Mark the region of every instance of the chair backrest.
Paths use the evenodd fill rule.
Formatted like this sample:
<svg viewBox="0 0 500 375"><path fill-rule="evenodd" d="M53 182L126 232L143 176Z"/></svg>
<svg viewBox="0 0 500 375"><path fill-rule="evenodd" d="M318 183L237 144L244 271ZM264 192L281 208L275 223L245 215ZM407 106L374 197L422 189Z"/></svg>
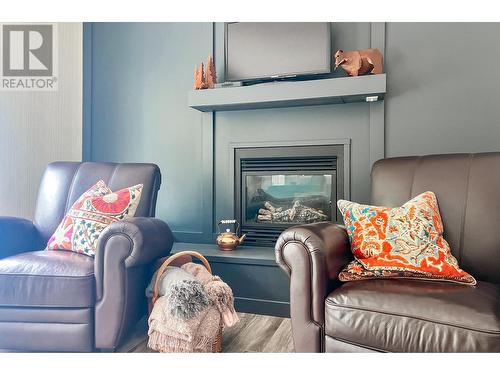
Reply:
<svg viewBox="0 0 500 375"><path fill-rule="evenodd" d="M154 217L157 195L161 182L160 170L155 164L135 163L59 162L55 162L48 165L42 178L39 190L34 220L35 225L44 239L48 240L76 199L98 181L102 180L114 191L141 183L144 185L139 205L136 212L136 216L143 217Z"/></svg>
<svg viewBox="0 0 500 375"><path fill-rule="evenodd" d="M417 157L404 157L383 159L375 163L372 170L372 184L371 203L375 205L394 207L399 206L413 197L425 191L432 191L436 194L444 226L444 237L449 243L454 254L462 268L480 280L500 283L500 152L496 153L466 154L433 155Z"/></svg>

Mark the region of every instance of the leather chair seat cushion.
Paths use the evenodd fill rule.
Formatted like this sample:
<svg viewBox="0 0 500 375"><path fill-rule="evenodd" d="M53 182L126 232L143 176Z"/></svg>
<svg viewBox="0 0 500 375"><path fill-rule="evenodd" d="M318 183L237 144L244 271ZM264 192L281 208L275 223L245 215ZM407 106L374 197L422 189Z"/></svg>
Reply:
<svg viewBox="0 0 500 375"><path fill-rule="evenodd" d="M0 260L0 306L35 307L63 307L67 308L78 307L94 307L95 282L94 273L94 259L85 255L64 251L35 251L12 256Z"/></svg>
<svg viewBox="0 0 500 375"><path fill-rule="evenodd" d="M367 280L346 283L332 292L326 299L325 310L325 334L334 339L373 350L393 352L500 352L500 285L479 281L475 287L444 282L413 280Z"/></svg>

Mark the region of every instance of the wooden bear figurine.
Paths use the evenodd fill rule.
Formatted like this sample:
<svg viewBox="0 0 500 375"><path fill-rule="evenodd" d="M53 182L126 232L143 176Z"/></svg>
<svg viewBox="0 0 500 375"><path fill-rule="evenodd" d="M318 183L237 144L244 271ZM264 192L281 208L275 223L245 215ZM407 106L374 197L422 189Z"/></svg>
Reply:
<svg viewBox="0 0 500 375"><path fill-rule="evenodd" d="M382 74L383 58L381 52L377 49L365 49L363 50L357 50L346 52L339 50L335 53L335 66L334 70L340 66L351 76L355 76L369 74Z"/></svg>

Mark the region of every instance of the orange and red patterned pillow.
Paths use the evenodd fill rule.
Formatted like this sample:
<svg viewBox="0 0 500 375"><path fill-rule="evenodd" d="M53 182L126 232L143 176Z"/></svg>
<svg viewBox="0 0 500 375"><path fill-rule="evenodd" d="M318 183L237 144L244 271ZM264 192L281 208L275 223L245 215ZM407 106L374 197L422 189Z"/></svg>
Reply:
<svg viewBox="0 0 500 375"><path fill-rule="evenodd" d="M459 268L457 260L452 254L449 244L443 237L443 226L435 193L427 191L421 194L397 208L390 208L365 205L343 200L338 200L338 206L343 216L345 225L349 236L352 252L355 258L338 276L341 281L363 280L377 278L414 278L451 281L475 286L476 281L471 275Z"/></svg>
<svg viewBox="0 0 500 375"><path fill-rule="evenodd" d="M98 239L103 230L113 222L129 218L134 216L140 200L143 185L141 184L126 188L113 192L106 185L103 181L99 181L87 191L80 196L67 213L46 245L48 250L68 250L84 254L90 256L94 256L97 250Z"/></svg>

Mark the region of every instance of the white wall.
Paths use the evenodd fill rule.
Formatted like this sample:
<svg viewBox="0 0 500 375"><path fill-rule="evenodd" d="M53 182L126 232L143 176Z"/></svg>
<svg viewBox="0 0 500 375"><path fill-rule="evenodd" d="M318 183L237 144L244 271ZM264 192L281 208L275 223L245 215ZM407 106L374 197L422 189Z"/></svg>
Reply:
<svg viewBox="0 0 500 375"><path fill-rule="evenodd" d="M50 162L58 160L81 160L82 150L82 23L60 23L57 28L58 34L58 90L51 92L16 92L0 91L0 216L7 215L32 218L40 179L46 165Z"/></svg>

